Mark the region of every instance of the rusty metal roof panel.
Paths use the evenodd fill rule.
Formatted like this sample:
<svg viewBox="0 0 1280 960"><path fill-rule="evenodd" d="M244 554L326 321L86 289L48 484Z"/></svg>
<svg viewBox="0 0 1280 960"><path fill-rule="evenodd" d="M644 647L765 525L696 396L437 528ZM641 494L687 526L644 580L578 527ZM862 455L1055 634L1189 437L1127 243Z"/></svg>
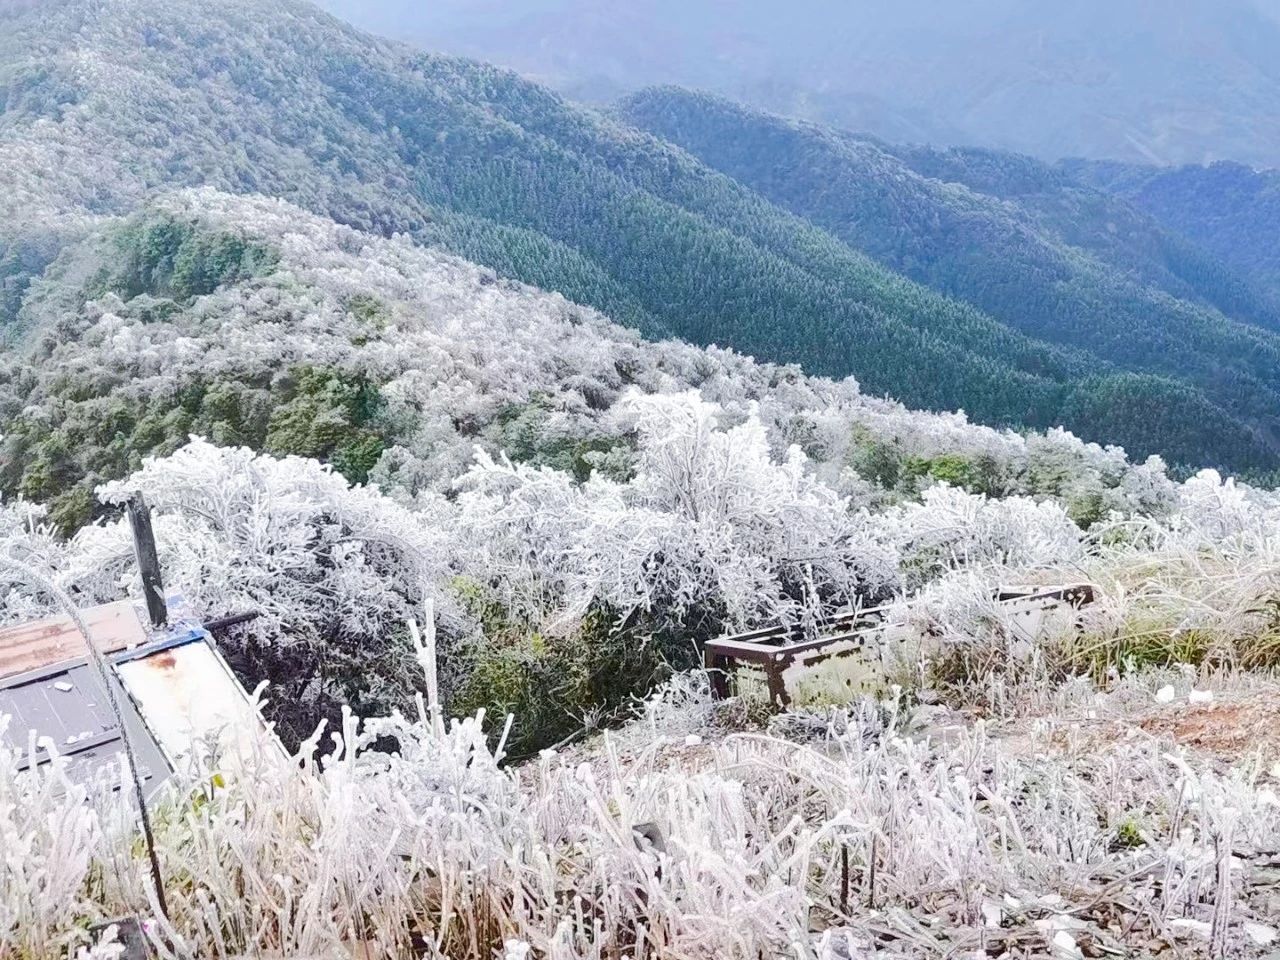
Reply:
<svg viewBox="0 0 1280 960"><path fill-rule="evenodd" d="M207 744L228 756L254 743L266 726L203 628L179 626L160 639L108 654L110 676L148 794L159 789L175 769L190 761L195 743ZM82 783L102 772L110 776L123 750L122 729L111 709L100 674L83 656L77 659L0 679L0 717L9 716L7 727L0 735L0 744L23 752L26 763L47 764L53 752L68 758L67 775Z"/></svg>
<svg viewBox="0 0 1280 960"><path fill-rule="evenodd" d="M85 657L85 641L70 618L63 616L8 627L0 628L0 679L40 670ZM131 601L124 600L87 609L81 612L98 648L106 654L129 649L145 643L148 637Z"/></svg>
<svg viewBox="0 0 1280 960"><path fill-rule="evenodd" d="M197 747L215 753L225 763L251 750L266 727L227 664L210 642L186 642L140 655L123 657L115 669L166 756L175 767L190 762Z"/></svg>

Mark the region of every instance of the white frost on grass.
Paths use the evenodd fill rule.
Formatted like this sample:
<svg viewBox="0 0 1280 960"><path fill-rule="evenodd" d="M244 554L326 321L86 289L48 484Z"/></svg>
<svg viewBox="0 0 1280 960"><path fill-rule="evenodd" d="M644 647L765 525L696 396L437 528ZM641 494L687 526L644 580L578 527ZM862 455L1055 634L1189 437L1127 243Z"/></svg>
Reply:
<svg viewBox="0 0 1280 960"><path fill-rule="evenodd" d="M171 920L158 922L163 955L330 957L360 941L379 956L413 957L416 937L456 960L520 957L750 958L780 954L815 959L878 946L890 957L966 955L980 944L1035 945L1062 957L1123 942L1110 917L1140 943L1210 929L1183 946L1199 957L1224 944L1234 957L1261 956L1267 916L1246 864L1280 832L1280 812L1246 771L1220 772L1190 757L1171 764L1155 743L1127 739L1095 752L1060 746L1048 733L1029 751L1010 751L979 728L936 740L905 737L893 728L862 731L855 717L845 733L810 746L759 734L716 735L696 744L644 734L669 707L624 731L625 759L607 737L592 763L572 754L548 755L520 770L502 768L478 720L454 722L443 736L433 733L430 718L347 719L329 759L283 762L268 750L248 759L249 773L219 785L211 771L177 788L154 813ZM121 794L67 789L58 767L19 772L13 750L0 755L0 937L22 957L53 958L84 939L79 919L156 913L132 816ZM1141 820L1148 843L1116 846L1114 823ZM367 749L391 739L400 747L390 754Z"/></svg>

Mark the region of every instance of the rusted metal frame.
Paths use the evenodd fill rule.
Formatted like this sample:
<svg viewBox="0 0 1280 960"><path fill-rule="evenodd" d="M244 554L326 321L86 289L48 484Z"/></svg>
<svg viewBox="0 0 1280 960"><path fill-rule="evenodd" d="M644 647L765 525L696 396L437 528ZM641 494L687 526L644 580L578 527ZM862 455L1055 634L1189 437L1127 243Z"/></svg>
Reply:
<svg viewBox="0 0 1280 960"><path fill-rule="evenodd" d="M1077 611L1081 608L1094 602L1095 594L1093 584L1075 584L1062 588L1040 592L1025 593L1009 590L999 590L996 597L998 603L1033 603L1037 601L1057 600ZM1034 637L1014 623L1011 628L1026 642L1034 642Z"/></svg>
<svg viewBox="0 0 1280 960"><path fill-rule="evenodd" d="M836 616L819 624L819 628L830 628L852 624L873 626L883 622L887 612L887 608L881 607L875 607Z"/></svg>
<svg viewBox="0 0 1280 960"><path fill-rule="evenodd" d="M876 625L872 624L866 627L842 633L825 636L799 642L775 649L775 653L788 655L792 656L845 640L855 639L867 631L874 629Z"/></svg>
<svg viewBox="0 0 1280 960"><path fill-rule="evenodd" d="M784 674L786 667L790 665L793 658L785 655L781 655L765 665L764 669L770 702L784 708L790 704L790 697L786 689Z"/></svg>
<svg viewBox="0 0 1280 960"><path fill-rule="evenodd" d="M769 628L733 635L734 639L744 642L757 642L766 640L773 637L783 637L790 636L795 628L782 625Z"/></svg>
<svg viewBox="0 0 1280 960"><path fill-rule="evenodd" d="M847 629L851 624L860 627L872 627L883 621L883 615L878 607L866 610L837 616L816 625L817 630ZM763 645L765 641L776 638L789 642L803 631L799 626L779 626L772 628L731 635L730 639L737 643ZM779 648L789 646L791 643L782 643ZM723 640L713 640L713 644Z"/></svg>
<svg viewBox="0 0 1280 960"><path fill-rule="evenodd" d="M792 656L842 641L856 639L865 632L876 629L872 626L849 632L822 637L777 647L766 647L742 643L735 638L710 641L706 642L706 650L725 657L756 663L768 662L784 656Z"/></svg>
<svg viewBox="0 0 1280 960"><path fill-rule="evenodd" d="M823 625L827 627L840 626L844 632L827 634L816 638L794 640L785 644L767 645L759 640L752 639L755 634L743 634L709 640L705 644L706 649L754 662L780 652L801 652L810 648L852 637L881 625L879 620L855 620L849 618L843 621L839 620ZM793 630L787 636L796 635Z"/></svg>
<svg viewBox="0 0 1280 960"><path fill-rule="evenodd" d="M869 633L884 621L883 608L874 608L834 618L820 627L828 629L842 624L856 624L857 628L842 633L789 643L769 644L770 639L795 636L795 628L780 627L711 640L705 644L704 663L711 675L713 694L719 697L729 696L731 675L737 672L737 664L757 664L764 674L771 699L785 707L791 701L785 687L784 673L804 654ZM1022 591L1010 589L997 589L994 599L999 602L1059 600L1077 609L1094 601L1095 593L1092 584L1074 584L1054 589ZM818 663L829 657L838 659L855 654L857 649L811 658L803 658L806 664Z"/></svg>
<svg viewBox="0 0 1280 960"><path fill-rule="evenodd" d="M808 667L829 660L839 660L856 655L865 647L864 643L843 650L824 653L818 651L842 641L858 639L858 632L824 639L822 642L814 641L777 653L762 664L771 701L784 708L790 705L791 697L786 687L785 678L786 671L797 664Z"/></svg>
<svg viewBox="0 0 1280 960"><path fill-rule="evenodd" d="M38 682L63 674L78 667L86 667L90 665L88 659L84 657L60 661L58 663L44 666L20 673L0 678L0 692Z"/></svg>
<svg viewBox="0 0 1280 960"><path fill-rule="evenodd" d="M783 647L765 646L746 643L734 639L709 641L706 644L706 649L721 655L751 662L763 662L772 658L774 654L787 648Z"/></svg>
<svg viewBox="0 0 1280 960"><path fill-rule="evenodd" d="M708 677L713 699L726 699L730 694L728 676L730 659L720 654L708 644L704 646L703 658L705 671Z"/></svg>
<svg viewBox="0 0 1280 960"><path fill-rule="evenodd" d="M724 698L730 695L732 675L737 672L737 663L749 663L758 665L764 673L771 700L785 707L791 700L785 689L785 671L804 654L844 641L856 641L861 634L876 627L873 622L858 630L795 643L780 647L767 647L743 641L738 637L707 641L704 652L704 664L711 677L712 691L716 697ZM847 651L814 658L812 662L819 662L828 656L838 658L851 655L856 651L852 649Z"/></svg>
<svg viewBox="0 0 1280 960"><path fill-rule="evenodd" d="M843 640L854 640L859 634L843 634L781 648L761 649L748 645L733 649L722 641L716 644L708 643L704 656L704 663L712 677L712 693L722 699L730 695L732 678L740 664L749 663L759 667L769 692L769 699L785 707L792 699L786 688L786 671L801 659L800 654L810 653ZM819 663L826 659L838 659L854 656L855 648L838 653L821 654L813 658L805 658L804 663Z"/></svg>

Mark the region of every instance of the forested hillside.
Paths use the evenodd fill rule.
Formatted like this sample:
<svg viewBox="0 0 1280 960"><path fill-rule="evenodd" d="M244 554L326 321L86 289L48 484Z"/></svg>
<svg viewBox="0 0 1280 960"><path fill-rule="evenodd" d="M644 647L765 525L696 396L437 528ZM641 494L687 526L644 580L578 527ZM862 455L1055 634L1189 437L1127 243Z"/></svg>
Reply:
<svg viewBox="0 0 1280 960"><path fill-rule="evenodd" d="M563 298L502 280L487 270L416 246L406 238L383 240L305 213L289 204L204 190L157 200L129 218L104 221L85 241L71 245L29 291L23 316L30 329L25 342L0 355L0 432L5 441L2 492L53 505L53 518L69 532L90 518L95 486L139 467L145 455L169 453L195 432L218 443L325 459L355 483L373 477L410 495L447 488L477 446L524 461L557 466L584 479L595 468L626 474L629 454L606 412L628 386L651 392L694 387L741 416L748 401L776 397L783 409L765 411L781 438L864 474L886 488L910 492L930 475L936 457L951 456L949 479L991 493L1061 491L1052 479L1029 480L1019 451L1040 442L967 424L963 417L918 413L866 396L852 380L835 383L717 349L707 351L672 340L654 344ZM1092 492L1070 496L1085 522L1107 508Z"/></svg>
<svg viewBox="0 0 1280 960"><path fill-rule="evenodd" d="M976 308L905 279L808 222L661 141L569 104L540 87L488 66L416 53L362 35L303 4L130 2L104 6L81 0L58 0L6 13L0 40L0 156L9 182L3 196L5 300L10 317L21 317L24 292L68 237L84 233L99 215L128 213L157 189L198 184L283 197L343 223L381 234L404 232L606 313L645 332L725 345L767 360L802 364L809 373L858 377L864 390L928 409L962 409L983 422L1043 427L1063 423L1091 439L1127 442L1135 454L1164 452L1177 462L1263 470L1275 464L1269 373L1270 339L1232 325L1186 324L1204 356L1181 353L1191 370L1175 372L1173 360L1127 373L1129 339L1098 333L1091 352L1037 341ZM1241 353L1206 386L1200 372L1237 347ZM1017 325L1043 333L1046 326L1030 304Z"/></svg>
<svg viewBox="0 0 1280 960"><path fill-rule="evenodd" d="M668 88L643 92L622 102L618 111L625 120L687 149L704 162L910 278L973 305L1014 328L1038 338L1088 352L1130 373L1073 398L1063 419L1076 424L1098 416L1112 421L1115 439L1133 449L1159 449L1182 461L1194 456L1195 442L1181 447L1182 417L1206 417L1190 410L1200 392L1238 418L1272 432L1280 378L1280 309L1270 297L1176 234L1167 231L1126 204L1029 158L992 151L892 147L863 137L774 117L709 96ZM1155 397L1148 374L1180 379L1197 387L1177 403L1171 396ZM1153 408L1169 404L1167 421ZM1121 409L1132 412L1126 421L1114 420Z"/></svg>
<svg viewBox="0 0 1280 960"><path fill-rule="evenodd" d="M1267 291L1079 174L991 151L897 148L668 91L626 104L627 118L577 107L511 73L372 40L295 0L0 0L0 955L0 960L120 960L128 949L161 959L813 960L1132 956L1275 960L1280 794L1280 492L1207 465L1269 473L1280 463L1280 338ZM103 623L155 599L128 506L139 493L147 503L171 618L140 645L100 655ZM249 697L185 695L196 640L203 658L221 654ZM134 669L157 694L108 711L80 682L90 669L109 692ZM65 612L87 645L64 648L65 626Z"/></svg>
<svg viewBox="0 0 1280 960"><path fill-rule="evenodd" d="M1221 162L1206 166L1188 166L1176 168L1071 160L1060 165L1070 175L1120 196L1172 229L1176 230L1276 295L1280 297L1280 170L1255 170L1238 163Z"/></svg>
<svg viewBox="0 0 1280 960"><path fill-rule="evenodd" d="M111 595L130 555L118 520L109 535L86 522L110 514L112 482L133 473L174 517L165 539L166 567L207 614L259 609L255 668L285 685L286 723L300 735L331 703L397 704L394 629L425 588L436 599L454 641L488 640L455 655L457 709L499 703L523 713L519 742L544 744L574 726L572 709L610 709L724 626L795 614L807 604L855 602L903 587L892 539L881 542L863 509L889 510L943 481L984 507L991 524L1010 510L1035 530L1025 548L1049 555L1066 532L1099 523L1115 511L1165 511L1175 491L1158 459L1141 466L1059 431L1026 437L864 396L856 386L673 341L649 343L590 310L401 239L376 238L277 201L201 190L164 199L68 248L27 297L31 342L0 357L0 491L15 536L26 536L33 509L50 527L34 551L89 594ZM222 515L262 496L279 496L285 512L264 530ZM718 478L723 470L766 484L726 499ZM320 657L332 688L313 688ZM565 691L565 670L581 673L581 686ZM535 658L541 632L559 638ZM369 541L365 552L346 552L346 541ZM80 529L72 547L55 540ZM1056 498L1046 513L1032 498ZM732 534L738 515L756 518Z"/></svg>

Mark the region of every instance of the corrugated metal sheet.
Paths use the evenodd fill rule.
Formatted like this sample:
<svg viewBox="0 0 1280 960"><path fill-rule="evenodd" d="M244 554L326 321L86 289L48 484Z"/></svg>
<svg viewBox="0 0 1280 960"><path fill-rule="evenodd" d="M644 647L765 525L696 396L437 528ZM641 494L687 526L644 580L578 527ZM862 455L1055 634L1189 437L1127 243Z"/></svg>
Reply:
<svg viewBox="0 0 1280 960"><path fill-rule="evenodd" d="M126 625L139 623L132 607L111 604L112 610L87 611L91 631L98 639L96 623L110 626L101 644L116 649L107 655L110 677L148 794L156 792L176 769L190 762L195 744L207 744L221 758L233 758L256 741L266 727L204 629L179 627L162 637L125 649L115 646L136 636ZM33 630L8 632L9 637L23 637L24 649L41 653L22 662L39 662L38 668L0 679L0 715L10 717L0 742L25 754L27 763L48 763L52 752L68 757L68 774L80 783L102 773L112 776L124 748L122 729L111 710L102 678L84 656L84 643L68 620L75 647L64 646L64 635L51 620ZM53 652L72 650L74 658L51 666L43 660Z"/></svg>
<svg viewBox="0 0 1280 960"><path fill-rule="evenodd" d="M0 743L26 754L26 763L49 763L52 751L68 758L67 773L73 780L84 783L99 775L115 778L115 766L123 750L122 731L111 710L101 678L91 665L82 662L69 664L57 671L46 671L29 679L18 678L0 687L0 715L9 715L9 723L0 737ZM171 768L117 679L116 693L146 789L152 793L168 776Z"/></svg>
<svg viewBox="0 0 1280 960"><path fill-rule="evenodd" d="M52 739L59 749L74 746L78 741L101 734L115 727L116 721L101 690L100 682L89 665L72 667L43 679L21 685L7 691L4 696L7 711L13 715L13 722L19 729L35 729Z"/></svg>

